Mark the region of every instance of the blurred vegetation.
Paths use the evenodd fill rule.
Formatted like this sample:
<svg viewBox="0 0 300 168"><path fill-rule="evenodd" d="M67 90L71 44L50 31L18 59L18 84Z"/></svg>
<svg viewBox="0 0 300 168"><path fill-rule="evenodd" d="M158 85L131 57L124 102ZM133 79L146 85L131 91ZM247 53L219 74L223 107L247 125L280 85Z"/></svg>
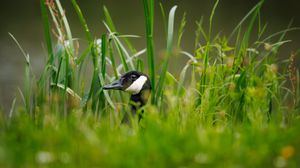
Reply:
<svg viewBox="0 0 300 168"><path fill-rule="evenodd" d="M59 0L46 1L40 0L48 58L46 65L40 77L36 77L32 72L30 57L15 38L11 36L21 50L26 60L24 88L19 90L24 106L17 107L14 100L9 114L1 116L0 167L170 167L180 166L189 167L296 167L299 163L300 136L299 129L299 72L295 66L295 58L298 52L291 53L288 60L278 61L278 49L291 41L285 38L287 33L298 29L288 25L286 29L270 35L265 33L267 28L266 24L262 23L260 11L263 1L254 6L236 26L230 35L223 35L219 33L213 33L214 17L219 1L215 2L206 28L203 23L207 22L202 17L196 24L194 53L189 53L181 47L181 37L185 35L186 15L182 14L179 28L175 30L176 5L169 10L160 4L164 24L166 48L161 61L155 60L153 28L155 23L154 14L154 0L143 0L145 21L146 49L136 49L130 39L140 36L119 34L107 7L103 7L105 18L103 22L107 30L101 37L94 37L91 33L83 13L75 0L71 0L86 37L84 41L74 38L62 5ZM151 100L145 108L145 115L141 123L135 122L131 125L120 124L123 115L128 109L128 94L119 92L107 92L102 89L103 85L112 81L128 70L136 70L148 73L153 87ZM169 61L181 56L187 58L186 63L179 64L180 74L172 74L169 70ZM278 70L279 65L286 68Z"/></svg>

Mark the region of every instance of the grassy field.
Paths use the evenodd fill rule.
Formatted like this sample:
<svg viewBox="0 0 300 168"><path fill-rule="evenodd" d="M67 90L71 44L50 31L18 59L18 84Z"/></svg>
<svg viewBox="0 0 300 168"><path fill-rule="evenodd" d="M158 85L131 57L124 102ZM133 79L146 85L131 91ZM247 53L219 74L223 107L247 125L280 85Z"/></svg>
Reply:
<svg viewBox="0 0 300 168"><path fill-rule="evenodd" d="M200 19L195 30L195 50L190 53L181 48L181 39L184 34L186 22L184 13L182 14L178 29L174 25L177 5L170 9L165 9L162 4L154 4L154 0L143 0L145 19L145 32L146 48L137 50L131 40L140 36L119 33L107 8L103 7L105 17L103 23L108 30L100 37L94 37L89 30L88 24L76 1L71 0L86 36L84 40L74 38L66 16L59 0L51 1L40 0L48 58L43 71L39 77L32 73L30 57L12 34L11 36L26 58L24 87L20 90L20 95L12 103L10 113L0 115L0 167L283 167L300 167L300 113L299 72L294 62L299 51L288 53L289 58L285 60L278 58L278 52L282 46L291 42L284 37L290 31L299 30L289 25L284 30L270 34L266 34L267 25L260 20L262 0L248 12L233 29L230 35L213 32L214 14L218 7L218 0L214 3L209 20ZM129 110L129 95L119 91L108 92L103 90L102 86L114 80L129 70L138 70L148 74L152 85L151 99L144 108L144 117L140 123L134 121L131 125L120 124L124 112ZM166 47L162 58L155 57L153 29L155 23L154 14L154 5L160 5L164 23ZM169 72L169 60L174 57L185 57L187 62L178 62L179 74ZM25 105L17 106L17 99Z"/></svg>

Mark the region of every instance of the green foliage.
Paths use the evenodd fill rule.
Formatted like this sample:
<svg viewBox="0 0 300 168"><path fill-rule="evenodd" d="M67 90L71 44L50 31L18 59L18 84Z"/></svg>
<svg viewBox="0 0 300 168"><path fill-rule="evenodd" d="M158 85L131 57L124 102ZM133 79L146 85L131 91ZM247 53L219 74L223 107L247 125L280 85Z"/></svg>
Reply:
<svg viewBox="0 0 300 168"><path fill-rule="evenodd" d="M0 167L176 167L297 167L300 147L299 120L299 80L299 72L295 66L295 57L299 52L291 54L289 60L278 61L278 49L290 41L285 39L286 33L297 29L289 25L285 30L269 35L265 34L267 26L261 23L260 12L263 2L260 2L243 17L229 36L213 32L213 20L219 1L215 2L209 20L209 27L204 27L204 17L196 23L195 50L190 53L181 49L180 44L186 23L186 14L182 17L178 32L175 32L175 13L177 5L170 9L168 19L161 3L160 5L165 24L166 40L166 52L160 66L154 55L154 0L143 0L146 34L145 38L147 45L146 49L136 50L129 38L140 38L135 35L123 35L117 30L107 7L103 8L105 18L103 22L107 30L99 37L95 37L90 31L83 13L75 0L71 0L86 37L87 45L79 45L79 41L74 38L66 16L59 0L51 1L41 0L41 8L48 58L44 71L37 83L31 71L29 58L15 38L11 36L21 50L26 60L24 89L20 92L25 107L16 107L16 98L12 103L12 107L8 117L0 115ZM152 86L152 101L144 109L144 118L139 124L135 122L131 125L120 124L124 113L128 110L128 95L117 91L108 93L102 89L103 85L112 81L128 70L145 71L145 64L147 66ZM180 74L172 74L169 70L169 59L176 55L187 57L187 62L175 66L182 67ZM50 34L51 28L55 31L55 37ZM283 71L279 71L278 66L287 68ZM143 62L142 56L147 57L147 63ZM176 45L179 51L173 49Z"/></svg>

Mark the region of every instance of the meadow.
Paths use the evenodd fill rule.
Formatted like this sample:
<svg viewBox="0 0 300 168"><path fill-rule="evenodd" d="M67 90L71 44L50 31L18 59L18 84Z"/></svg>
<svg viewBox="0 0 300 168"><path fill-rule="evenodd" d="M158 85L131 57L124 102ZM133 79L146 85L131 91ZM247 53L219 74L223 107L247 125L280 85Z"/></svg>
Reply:
<svg viewBox="0 0 300 168"><path fill-rule="evenodd" d="M103 23L107 30L101 37L95 37L90 31L83 13L75 0L71 0L85 35L84 39L75 38L60 0L40 0L47 55L47 61L43 70L39 76L32 72L30 56L14 36L10 35L25 57L24 86L19 89L19 94L12 103L9 114L0 114L0 167L283 167L300 167L300 84L299 71L296 67L295 60L300 50L291 51L287 59L279 58L278 53L282 46L289 44L290 40L285 38L287 33L300 30L290 24L282 31L267 34L267 24L262 23L260 10L263 5L263 0L254 6L233 28L231 34L222 34L222 32L213 32L214 14L218 7L218 0L212 6L210 17L205 20L202 16L198 22L193 41L195 48L193 53L186 52L181 46L181 40L184 35L186 23L186 14L177 15L175 6L170 9L165 9L162 3L157 3L152 0L143 0L144 10L146 47L138 50L131 41L134 38L142 38L132 32L120 35L107 7L103 7L104 16ZM133 124L121 124L122 117L129 109L129 95L123 92L102 90L104 85L118 79L120 75L131 70L137 70L148 74L152 85L151 98L144 108L144 118L139 122L134 118ZM166 47L161 58L155 56L154 9L155 5L160 7L164 25ZM187 61L178 63L179 74L170 72L170 60L183 56ZM180 23L175 25L175 17L180 17ZM22 105L16 103L17 99L21 99Z"/></svg>

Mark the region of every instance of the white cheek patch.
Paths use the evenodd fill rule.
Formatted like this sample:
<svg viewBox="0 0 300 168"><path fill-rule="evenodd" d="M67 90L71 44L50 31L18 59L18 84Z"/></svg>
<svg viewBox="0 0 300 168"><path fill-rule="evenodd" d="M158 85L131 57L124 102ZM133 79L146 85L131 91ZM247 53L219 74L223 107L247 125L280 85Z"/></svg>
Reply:
<svg viewBox="0 0 300 168"><path fill-rule="evenodd" d="M147 77L143 76L140 76L137 80L132 83L125 91L130 92L132 94L136 94L140 92L143 86L147 80Z"/></svg>

